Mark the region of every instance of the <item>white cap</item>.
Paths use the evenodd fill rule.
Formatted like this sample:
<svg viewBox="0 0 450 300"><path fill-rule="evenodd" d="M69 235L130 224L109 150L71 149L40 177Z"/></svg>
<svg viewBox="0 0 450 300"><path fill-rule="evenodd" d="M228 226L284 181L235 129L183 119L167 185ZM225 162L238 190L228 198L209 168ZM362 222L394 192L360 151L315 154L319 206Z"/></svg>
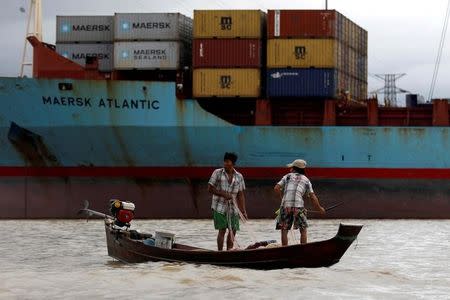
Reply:
<svg viewBox="0 0 450 300"><path fill-rule="evenodd" d="M305 168L307 164L305 160L301 159L297 159L292 162L293 163L287 164L287 167L291 168L292 167L296 167L302 169L304 169Z"/></svg>

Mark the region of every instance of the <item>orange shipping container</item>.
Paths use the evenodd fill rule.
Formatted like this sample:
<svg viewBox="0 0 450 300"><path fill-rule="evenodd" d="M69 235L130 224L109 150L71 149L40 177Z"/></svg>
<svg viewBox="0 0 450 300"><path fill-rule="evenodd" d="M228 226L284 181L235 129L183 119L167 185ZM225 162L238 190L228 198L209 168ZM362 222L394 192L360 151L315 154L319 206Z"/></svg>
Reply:
<svg viewBox="0 0 450 300"><path fill-rule="evenodd" d="M260 69L221 69L195 69L193 75L193 97L259 97L261 88Z"/></svg>
<svg viewBox="0 0 450 300"><path fill-rule="evenodd" d="M335 10L269 10L267 20L267 32L268 38L308 38L312 37L319 38L341 38L341 23L345 17Z"/></svg>
<svg viewBox="0 0 450 300"><path fill-rule="evenodd" d="M329 38L336 39L347 46L356 49L366 55L368 50L360 47L367 43L367 32L362 28L337 11L333 10L269 10L267 17L267 35L269 39L278 38L286 39L289 38ZM358 37L358 32L361 32Z"/></svg>
<svg viewBox="0 0 450 300"><path fill-rule="evenodd" d="M261 39L265 30L265 13L259 10L194 10L194 27L193 34L194 38L246 38Z"/></svg>

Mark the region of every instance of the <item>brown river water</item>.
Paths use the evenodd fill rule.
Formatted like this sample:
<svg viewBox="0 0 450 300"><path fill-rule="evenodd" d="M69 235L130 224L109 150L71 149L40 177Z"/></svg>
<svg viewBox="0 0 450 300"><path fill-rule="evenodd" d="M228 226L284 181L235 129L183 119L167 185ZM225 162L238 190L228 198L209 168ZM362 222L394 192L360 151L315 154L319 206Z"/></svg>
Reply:
<svg viewBox="0 0 450 300"><path fill-rule="evenodd" d="M0 221L3 230L0 242L0 299L217 299L450 299L450 220L344 220L343 223L355 223L364 225L358 239L344 255L339 263L329 268L307 269L288 269L268 271L260 271L201 265L164 263L122 264L107 256L103 223L99 220L42 220L38 221L22 220ZM160 230L176 233L177 242L214 249L216 235L211 220L134 220L133 228L148 232ZM240 245L245 246L257 240L280 239L278 232L273 229L274 220L250 220L247 224L243 224L237 238ZM334 237L341 220L310 220L309 242Z"/></svg>

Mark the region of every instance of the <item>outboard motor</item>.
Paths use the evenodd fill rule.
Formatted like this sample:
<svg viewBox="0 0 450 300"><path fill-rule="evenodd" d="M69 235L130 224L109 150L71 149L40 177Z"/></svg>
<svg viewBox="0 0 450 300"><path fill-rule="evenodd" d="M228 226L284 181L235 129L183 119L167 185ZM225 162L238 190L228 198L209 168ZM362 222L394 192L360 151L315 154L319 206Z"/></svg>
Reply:
<svg viewBox="0 0 450 300"><path fill-rule="evenodd" d="M129 202L121 201L117 199L111 199L110 202L111 206L110 210L115 219L114 224L120 227L124 227L125 226L130 227L130 223L134 217L134 214L135 206L133 203Z"/></svg>

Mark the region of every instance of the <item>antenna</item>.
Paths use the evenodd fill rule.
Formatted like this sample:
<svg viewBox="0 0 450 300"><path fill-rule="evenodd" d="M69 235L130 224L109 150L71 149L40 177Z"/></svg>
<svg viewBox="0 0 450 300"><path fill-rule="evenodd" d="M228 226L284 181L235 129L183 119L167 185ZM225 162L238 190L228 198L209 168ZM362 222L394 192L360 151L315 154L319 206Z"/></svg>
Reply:
<svg viewBox="0 0 450 300"><path fill-rule="evenodd" d="M41 0L30 0L29 10L28 11L27 26L22 56L22 60L20 72L20 76L23 77L24 75L24 66L32 66L32 62L26 62L27 52L27 48L29 47L27 37L31 36L35 36L38 40L42 41L42 7ZM23 13L27 12L22 6L19 10Z"/></svg>
<svg viewBox="0 0 450 300"><path fill-rule="evenodd" d="M390 107L397 107L397 93L407 93L409 92L396 86L396 81L400 78L406 75L406 73L402 73L400 74L370 74L375 78L384 81L385 84L384 87L377 90L370 92L373 94L381 93L385 95L384 96L385 106Z"/></svg>
<svg viewBox="0 0 450 300"><path fill-rule="evenodd" d="M325 0L325 9L328 10L328 0Z"/></svg>

